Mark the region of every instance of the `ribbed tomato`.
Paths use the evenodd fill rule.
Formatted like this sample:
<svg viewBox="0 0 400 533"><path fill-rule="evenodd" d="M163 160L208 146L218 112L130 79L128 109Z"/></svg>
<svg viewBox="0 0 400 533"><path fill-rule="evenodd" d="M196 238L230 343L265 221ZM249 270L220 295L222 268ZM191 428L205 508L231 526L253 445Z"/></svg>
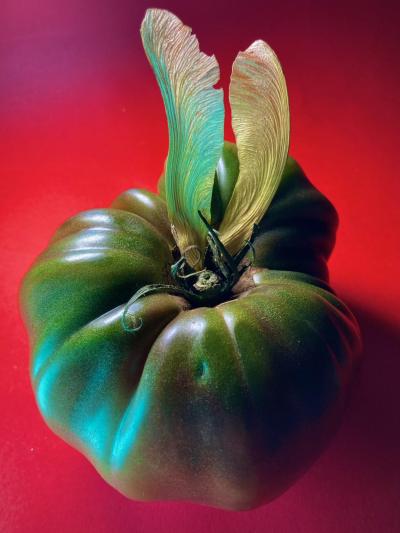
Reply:
<svg viewBox="0 0 400 533"><path fill-rule="evenodd" d="M126 307L131 296L148 284L171 284L174 244L164 198L143 190L131 189L117 198L109 208L83 212L64 223L23 280L22 309L32 342L31 377L39 409L50 427L73 446L82 451L110 484L133 499L184 499L230 509L249 509L273 498L285 490L318 456L337 426L360 354L359 330L355 318L327 284L326 262L334 244L337 217L333 206L309 182L297 164L289 158L279 189L259 227L254 243L254 261L223 301L202 306L176 294L149 293ZM226 145L217 173L213 216L225 208L238 170L233 147ZM134 332L124 327L123 316L139 326Z"/></svg>

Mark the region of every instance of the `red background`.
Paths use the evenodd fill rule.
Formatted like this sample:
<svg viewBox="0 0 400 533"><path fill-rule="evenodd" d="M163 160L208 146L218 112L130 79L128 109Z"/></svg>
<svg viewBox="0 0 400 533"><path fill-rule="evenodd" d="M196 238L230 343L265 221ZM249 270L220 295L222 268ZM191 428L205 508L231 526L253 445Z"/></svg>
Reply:
<svg viewBox="0 0 400 533"><path fill-rule="evenodd" d="M0 137L1 167L0 356L0 531L123 532L183 532L370 533L400 532L400 438L399 391L400 355L398 259L399 202L398 143L400 65L398 3L306 0L251 1L233 7L232 2L214 0L157 2L158 7L168 7L195 30L204 51L217 54L221 67L223 88L228 88L230 67L237 52L259 37L268 41L278 53L287 76L292 114L291 153L300 161L310 178L337 206L341 221L337 245L330 264L333 285L358 315L364 336L366 358L343 424L331 447L302 479L280 499L257 510L238 514L187 504L163 503L147 504L131 502L106 485L83 457L63 443L45 427L35 405L28 377L28 342L17 308L18 285L24 272L61 222L78 211L107 205L122 190L134 186L154 188L167 150L167 132L161 98L139 42L139 24L149 3L137 0L2 0L0 10ZM227 138L233 138L227 117Z"/></svg>

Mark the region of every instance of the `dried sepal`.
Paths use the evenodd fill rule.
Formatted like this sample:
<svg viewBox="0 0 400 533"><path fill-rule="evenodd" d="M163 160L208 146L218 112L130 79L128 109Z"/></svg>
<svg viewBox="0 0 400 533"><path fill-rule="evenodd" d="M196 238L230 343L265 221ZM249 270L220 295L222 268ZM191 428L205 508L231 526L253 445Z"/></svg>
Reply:
<svg viewBox="0 0 400 533"><path fill-rule="evenodd" d="M199 209L210 220L210 213L215 170L222 150L223 140L224 107L222 90L212 88L219 81L219 66L214 56L208 56L200 51L197 38L177 17L168 11L157 9L148 9L141 27L141 36L147 56L156 76L163 98L168 121L169 133L169 149L165 171L165 191L169 218L174 230L179 248L193 266L197 267L198 256L203 254L206 246L206 229L198 215Z"/></svg>
<svg viewBox="0 0 400 533"><path fill-rule="evenodd" d="M239 176L219 229L221 240L232 254L239 251L250 237L254 227L262 218L274 196L279 184L287 158L289 143L290 119L287 89L284 75L277 57L271 48L262 40L257 40L245 51L239 53L233 64L229 95L232 113L232 124L237 143L239 163Z"/></svg>

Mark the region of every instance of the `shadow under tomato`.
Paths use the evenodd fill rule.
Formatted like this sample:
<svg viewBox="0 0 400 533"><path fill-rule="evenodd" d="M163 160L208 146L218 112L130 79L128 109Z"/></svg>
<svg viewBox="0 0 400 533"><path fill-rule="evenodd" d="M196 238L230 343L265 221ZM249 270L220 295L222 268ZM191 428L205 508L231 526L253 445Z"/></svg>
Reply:
<svg viewBox="0 0 400 533"><path fill-rule="evenodd" d="M372 311L355 304L349 306L359 321L363 342L363 359L354 391L350 400L349 411L347 418L346 425L351 421L352 426L360 431L360 435L372 445L374 443L379 444L381 454L388 450L396 451L397 465L400 467L400 328Z"/></svg>

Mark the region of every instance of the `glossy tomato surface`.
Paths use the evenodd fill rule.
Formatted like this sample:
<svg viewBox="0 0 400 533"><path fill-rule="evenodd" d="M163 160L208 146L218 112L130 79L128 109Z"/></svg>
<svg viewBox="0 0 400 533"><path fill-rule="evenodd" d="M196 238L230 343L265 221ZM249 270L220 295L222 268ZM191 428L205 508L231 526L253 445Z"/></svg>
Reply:
<svg viewBox="0 0 400 533"><path fill-rule="evenodd" d="M144 190L129 190L116 199L111 208L81 213L64 223L25 278L22 289L22 306L33 344L31 374L39 409L51 428L87 456L106 480L132 499L181 499L236 510L253 508L278 496L314 461L335 431L360 354L360 334L354 317L323 280L313 276L327 277L326 261L332 250L337 222L335 209L309 182L295 161L289 159L275 199L261 222L254 245L254 265L246 271L226 300L215 306L192 308L191 302L170 294L150 294L129 305L130 296L147 284L170 283L173 245L164 199ZM135 331L126 331L122 318L128 305L127 312L141 322ZM219 167L230 167L225 153Z"/></svg>

